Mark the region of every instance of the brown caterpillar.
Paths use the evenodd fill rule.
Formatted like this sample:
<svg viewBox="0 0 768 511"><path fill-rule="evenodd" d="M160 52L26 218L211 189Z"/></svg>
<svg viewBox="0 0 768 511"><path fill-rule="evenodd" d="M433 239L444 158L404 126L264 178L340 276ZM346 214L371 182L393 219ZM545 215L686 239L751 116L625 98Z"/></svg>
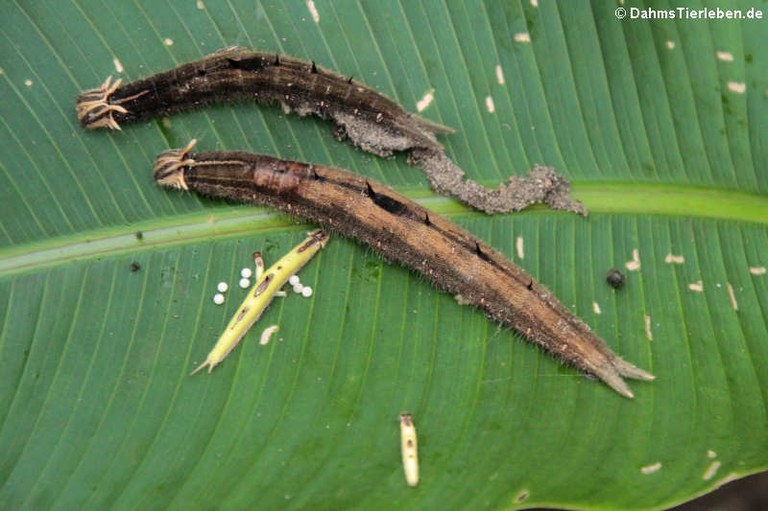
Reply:
<svg viewBox="0 0 768 511"><path fill-rule="evenodd" d="M100 87L85 91L78 97L76 110L80 123L87 129L110 128L119 130L121 124L200 107L209 104L226 101L251 100L262 103L280 103L287 112L294 111L301 116L312 114L334 121L337 137L346 136L355 145L368 152L383 156L417 147L426 149L443 150L434 135L438 133L454 133L452 129L429 121L406 111L398 104L375 90L315 64L286 56L251 51L238 47L230 47L214 53L200 60L184 64L167 71L123 85L120 79L112 83L110 76Z"/></svg>
<svg viewBox="0 0 768 511"><path fill-rule="evenodd" d="M417 204L384 185L341 169L278 159L273 157L243 152L211 152L191 153L193 141L186 148L160 153L154 168L154 179L162 186L192 190L205 196L269 206L316 223L366 244L391 261L400 263L426 276L439 288L480 309L491 319L516 330L527 339L554 354L557 358L599 378L623 396L630 398L634 395L621 377L652 380L654 376L619 358L580 320L561 304L549 291L501 254L451 222Z"/></svg>

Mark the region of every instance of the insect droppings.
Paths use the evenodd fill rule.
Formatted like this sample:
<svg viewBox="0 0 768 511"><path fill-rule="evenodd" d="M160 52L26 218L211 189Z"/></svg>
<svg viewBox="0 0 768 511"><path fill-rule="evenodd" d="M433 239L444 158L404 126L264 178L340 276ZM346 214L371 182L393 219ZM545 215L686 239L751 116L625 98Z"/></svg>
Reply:
<svg viewBox="0 0 768 511"><path fill-rule="evenodd" d="M524 250L524 238L521 236L517 236L515 241L516 251L517 255L519 259L524 259L525 255Z"/></svg>
<svg viewBox="0 0 768 511"><path fill-rule="evenodd" d="M649 341L653 341L652 324L651 316L649 315L645 315L644 318L646 337Z"/></svg>
<svg viewBox="0 0 768 511"><path fill-rule="evenodd" d="M665 256L664 262L668 264L682 264L686 261L685 260L684 256L680 255L677 255L670 253Z"/></svg>
<svg viewBox="0 0 768 511"><path fill-rule="evenodd" d="M269 342L273 334L279 331L279 325L271 325L263 330L261 334L259 344L262 345L267 345Z"/></svg>
<svg viewBox="0 0 768 511"><path fill-rule="evenodd" d="M500 85L504 85L505 81L505 80L502 67L500 64L498 66L497 64L495 69L496 73L497 83Z"/></svg>
<svg viewBox="0 0 768 511"><path fill-rule="evenodd" d="M730 282L726 282L727 291L732 305L732 307L735 311L739 311L739 306L736 297L734 289L731 283Z"/></svg>
<svg viewBox="0 0 768 511"><path fill-rule="evenodd" d="M743 82L728 81L730 82L727 82L727 87L729 91L739 94L743 94L746 90L746 84Z"/></svg>
<svg viewBox="0 0 768 511"><path fill-rule="evenodd" d="M642 466L640 470L642 474L647 475L652 474L660 470L663 466L661 462L657 462L653 464L651 464L643 467Z"/></svg>
<svg viewBox="0 0 768 511"><path fill-rule="evenodd" d="M702 476L702 480L710 480L715 476L721 465L721 461L712 461Z"/></svg>
<svg viewBox="0 0 768 511"><path fill-rule="evenodd" d="M519 32L521 33L516 33L513 38L515 42L522 43L529 43L531 42L531 38L530 33L526 32Z"/></svg>
<svg viewBox="0 0 768 511"><path fill-rule="evenodd" d="M495 104L492 96L488 95L490 96L486 96L485 101L486 110L490 113L494 113L495 111Z"/></svg>
<svg viewBox="0 0 768 511"><path fill-rule="evenodd" d="M734 60L734 56L731 52L725 51L717 51L716 54L717 58L722 61L727 62L733 62Z"/></svg>
<svg viewBox="0 0 768 511"><path fill-rule="evenodd" d="M318 10L313 0L306 0L306 4L309 11L312 19L315 24L319 23L320 19L319 11Z"/></svg>
<svg viewBox="0 0 768 511"><path fill-rule="evenodd" d="M635 271L639 270L641 265L640 263L639 250L637 249L633 249L632 254L632 259L625 264L626 269L630 271Z"/></svg>
<svg viewBox="0 0 768 511"><path fill-rule="evenodd" d="M613 268L607 272L606 277L606 281L612 288L616 289L620 289L624 284L626 279L624 274L620 270Z"/></svg>
<svg viewBox="0 0 768 511"><path fill-rule="evenodd" d="M428 108L434 100L434 89L430 89L417 103L416 106L417 112L421 112Z"/></svg>

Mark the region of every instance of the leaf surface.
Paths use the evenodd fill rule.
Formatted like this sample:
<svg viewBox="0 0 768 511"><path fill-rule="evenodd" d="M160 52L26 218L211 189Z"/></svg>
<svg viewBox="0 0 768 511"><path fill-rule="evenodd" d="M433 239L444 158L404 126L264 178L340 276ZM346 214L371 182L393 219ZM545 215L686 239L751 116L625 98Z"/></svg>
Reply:
<svg viewBox="0 0 768 511"><path fill-rule="evenodd" d="M316 2L318 22L305 2L94 2L16 2L8 2L0 19L0 252L0 508L16 509L500 509L539 506L588 509L661 509L768 466L768 274L768 51L768 24L753 20L619 20L605 2ZM193 139L204 149L248 150L342 167L386 183L457 222L535 275L621 355L658 376L654 383L632 383L637 398L631 402L559 363L402 268L388 265L368 249L338 237L300 274L316 291L309 301L294 295L276 301L245 340L213 374L187 376L203 359L245 293L234 285L254 250L262 250L269 265L300 241L311 227L262 208L229 205L157 188L150 173L155 154ZM378 159L335 141L327 122L284 115L278 106L221 105L108 133L82 131L74 116L74 97L112 75L134 80L234 44L305 58L373 86L411 109L431 90L435 100L420 114L458 130L440 141L470 177L491 187L539 163L552 165L569 178L592 214L585 219L536 207L519 214L487 217L431 192L423 175L402 158ZM406 487L401 469L397 415L412 412L419 432L422 480L417 490ZM626 271L626 286L615 292L603 279L612 266ZM210 299L219 281L230 282L226 305L217 308ZM256 341L263 327L281 326L267 347ZM625 269L636 250L640 269ZM738 2L720 9L754 7Z"/></svg>

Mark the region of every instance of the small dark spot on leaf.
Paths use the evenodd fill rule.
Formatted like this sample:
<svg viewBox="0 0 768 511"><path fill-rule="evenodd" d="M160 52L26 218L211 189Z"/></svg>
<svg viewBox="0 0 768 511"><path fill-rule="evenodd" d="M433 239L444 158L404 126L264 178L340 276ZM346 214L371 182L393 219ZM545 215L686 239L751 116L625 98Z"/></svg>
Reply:
<svg viewBox="0 0 768 511"><path fill-rule="evenodd" d="M612 288L617 289L621 288L624 284L625 280L625 276L619 269L613 268L607 272L606 277L606 281Z"/></svg>

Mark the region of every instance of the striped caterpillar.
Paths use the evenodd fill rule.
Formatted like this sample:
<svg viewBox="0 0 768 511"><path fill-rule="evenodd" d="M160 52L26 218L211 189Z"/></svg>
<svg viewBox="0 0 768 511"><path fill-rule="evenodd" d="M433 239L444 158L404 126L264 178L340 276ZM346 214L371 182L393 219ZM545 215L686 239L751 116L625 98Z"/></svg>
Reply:
<svg viewBox="0 0 768 511"><path fill-rule="evenodd" d="M332 121L337 139L346 139L362 150L383 157L408 150L410 159L424 170L433 189L439 193L453 196L470 206L488 213L518 211L534 203L543 202L554 208L586 214L585 206L570 198L569 182L549 167L537 166L525 176L514 176L495 189L489 189L465 178L465 172L446 155L435 135L454 133L453 129L435 123L408 112L400 105L373 89L334 72L295 58L232 47L216 52L200 60L180 65L170 70L123 85L121 80L112 81L110 77L99 87L82 92L77 99L76 110L80 123L87 129L110 128L119 130L121 124L187 110L214 103L250 100L260 103L280 103L286 112L296 112L299 116L313 115Z"/></svg>
<svg viewBox="0 0 768 511"><path fill-rule="evenodd" d="M187 110L218 102L252 100L262 103L280 102L286 112L294 111L301 116L312 114L334 121L337 137L346 136L355 145L368 152L383 156L414 148L441 150L442 146L436 140L435 133L454 133L453 129L432 122L407 112L398 104L371 88L311 63L290 57L251 51L238 47L231 47L216 52L200 60L184 64L170 70L123 85L120 80L112 82L110 77L98 88L85 91L79 96L76 109L81 124L88 129L108 128L119 129L121 124Z"/></svg>
<svg viewBox="0 0 768 511"><path fill-rule="evenodd" d="M525 338L547 350L561 360L597 377L623 396L632 398L633 394L622 377L651 381L654 376L621 359L582 322L560 303L549 291L501 254L451 222L417 204L382 184L344 170L243 152L191 152L196 141L192 141L186 148L162 152L155 161L154 178L159 185L193 191L206 196L272 207L318 224L368 245L390 261L400 263L424 275L440 289L480 309L491 319L516 330Z"/></svg>

